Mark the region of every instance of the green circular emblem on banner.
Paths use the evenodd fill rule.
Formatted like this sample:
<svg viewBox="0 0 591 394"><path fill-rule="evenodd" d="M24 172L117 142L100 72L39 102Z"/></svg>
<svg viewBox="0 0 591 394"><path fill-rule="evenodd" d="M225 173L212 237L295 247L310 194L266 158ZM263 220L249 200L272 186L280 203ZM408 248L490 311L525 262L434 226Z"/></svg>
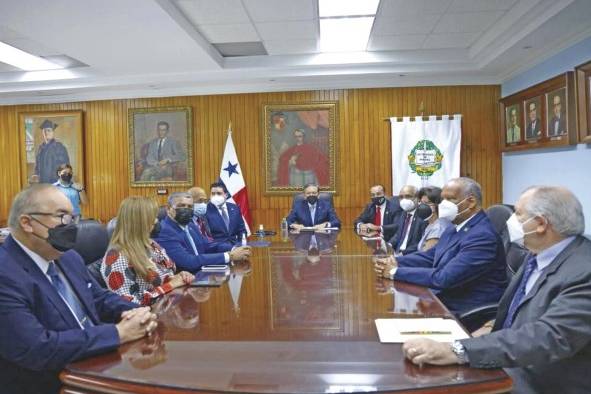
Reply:
<svg viewBox="0 0 591 394"><path fill-rule="evenodd" d="M442 167L442 161L444 157L442 153L436 145L430 140L423 139L423 140L418 141L408 155L409 165L412 171L418 175L423 179L427 179Z"/></svg>

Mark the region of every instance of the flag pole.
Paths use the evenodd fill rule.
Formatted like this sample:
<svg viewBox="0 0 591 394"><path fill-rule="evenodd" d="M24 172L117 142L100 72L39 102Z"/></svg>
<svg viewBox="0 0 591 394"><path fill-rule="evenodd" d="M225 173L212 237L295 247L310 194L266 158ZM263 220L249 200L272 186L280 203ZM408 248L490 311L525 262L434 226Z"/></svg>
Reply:
<svg viewBox="0 0 591 394"><path fill-rule="evenodd" d="M231 134L232 132L231 125L232 127L232 123L230 120L228 127L228 131L227 129L228 134Z"/></svg>

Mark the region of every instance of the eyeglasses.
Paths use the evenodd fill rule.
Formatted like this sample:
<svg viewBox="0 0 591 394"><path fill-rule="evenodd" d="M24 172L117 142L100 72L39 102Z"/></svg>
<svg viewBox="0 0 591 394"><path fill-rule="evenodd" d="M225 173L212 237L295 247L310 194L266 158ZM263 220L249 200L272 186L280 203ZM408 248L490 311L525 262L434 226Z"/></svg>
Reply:
<svg viewBox="0 0 591 394"><path fill-rule="evenodd" d="M30 215L37 215L50 216L58 218L60 218L61 222L61 224L66 225L71 224L74 220L73 215L69 214L59 214L40 212L31 212L27 214Z"/></svg>

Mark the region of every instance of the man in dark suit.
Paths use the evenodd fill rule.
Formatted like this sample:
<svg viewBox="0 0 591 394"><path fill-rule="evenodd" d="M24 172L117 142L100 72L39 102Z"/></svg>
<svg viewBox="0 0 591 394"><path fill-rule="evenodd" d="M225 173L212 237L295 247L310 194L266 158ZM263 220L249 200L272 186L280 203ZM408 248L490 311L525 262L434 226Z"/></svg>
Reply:
<svg viewBox="0 0 591 394"><path fill-rule="evenodd" d="M161 121L157 123L157 132L158 136L149 142L146 160L147 166L141 175L141 181L150 181L173 180L173 166L181 163L186 160L186 155L180 143L175 139L169 136L170 127L169 122Z"/></svg>
<svg viewBox="0 0 591 394"><path fill-rule="evenodd" d="M161 229L155 240L165 249L168 255L175 263L179 271L188 271L194 273L200 270L203 265L219 265L228 264L232 261L244 260L250 256L250 247L238 247L228 252L222 244L210 242L202 236L200 231L193 222L194 208L193 200L190 194L185 192L176 192L171 194L168 200L168 216L161 221Z"/></svg>
<svg viewBox="0 0 591 394"><path fill-rule="evenodd" d="M418 197L418 192L416 187L412 185L406 185L399 191L399 204L403 211L399 215L397 221L394 226L396 230L393 235L389 240L397 254L404 255L417 251L418 245L428 224L425 220L417 215Z"/></svg>
<svg viewBox="0 0 591 394"><path fill-rule="evenodd" d="M313 227L317 229L328 228L340 228L341 223L329 201L318 199L319 191L318 185L312 184L307 184L304 188L304 200L294 202L292 209L287 218L289 228L296 230L306 227Z"/></svg>
<svg viewBox="0 0 591 394"><path fill-rule="evenodd" d="M317 255L321 253L326 254L332 252L336 243L338 232L327 230L329 232L324 232L320 231L316 232L311 232L293 233L288 236L292 241L295 248L299 251L304 251L304 252Z"/></svg>
<svg viewBox="0 0 591 394"><path fill-rule="evenodd" d="M528 110L529 121L527 122L526 133L526 139L535 139L541 137L541 124L540 120L537 115L537 106L536 102L530 102L528 106Z"/></svg>
<svg viewBox="0 0 591 394"><path fill-rule="evenodd" d="M226 201L226 196L227 192L224 184L216 182L211 185L210 192L210 201L207 205L207 211L206 216L213 239L218 242L227 242L231 244L237 245L241 244L242 236L247 233L240 209L237 205Z"/></svg>
<svg viewBox="0 0 591 394"><path fill-rule="evenodd" d="M141 308L100 287L88 272L80 255L70 249L76 240L77 228L72 217L72 205L65 195L52 185L40 184L21 191L14 199L9 216L10 235L0 249L0 352L0 391L7 393L56 393L59 389L58 373L70 362L101 353L115 350L120 344L140 338L156 329L155 315L151 314L149 308Z"/></svg>
<svg viewBox="0 0 591 394"><path fill-rule="evenodd" d="M470 178L457 178L448 182L443 189L442 194L443 201L439 206L439 216L450 219L454 225L445 230L436 246L424 252L419 252L395 258L378 259L375 266L377 272L387 278L430 287L451 312L458 315L468 310L488 304L498 302L507 284L505 256L501 240L481 207L481 192L480 185Z"/></svg>
<svg viewBox="0 0 591 394"><path fill-rule="evenodd" d="M354 222L354 228L359 234L366 235L380 235L387 240L393 236L398 226L398 218L403 211L399 204L393 202L387 199L385 195L385 189L383 185L378 184L370 187L370 194L371 202L366 206L364 210Z"/></svg>
<svg viewBox="0 0 591 394"><path fill-rule="evenodd" d="M531 253L515 276L501 300L492 333L452 343L436 343L426 340L409 341L403 347L406 357L418 364L427 363L442 365L448 364L465 363L477 368L503 368L512 377L515 393L556 393L575 394L591 392L591 379L587 376L591 366L591 269L589 261L591 254L591 242L582 236L585 226L581 203L571 192L560 187L532 187L523 193L517 203L514 216L507 222L512 241L523 244Z"/></svg>
<svg viewBox="0 0 591 394"><path fill-rule="evenodd" d="M565 117L562 112L561 101L561 96L556 94L553 98L553 116L549 124L548 135L550 137L558 136L566 133L566 126Z"/></svg>

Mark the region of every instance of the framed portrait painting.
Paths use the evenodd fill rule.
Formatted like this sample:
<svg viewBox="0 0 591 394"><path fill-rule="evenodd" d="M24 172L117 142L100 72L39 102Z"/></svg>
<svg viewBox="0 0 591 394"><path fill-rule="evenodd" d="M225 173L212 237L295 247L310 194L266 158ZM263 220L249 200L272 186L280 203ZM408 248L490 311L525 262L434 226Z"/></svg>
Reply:
<svg viewBox="0 0 591 394"><path fill-rule="evenodd" d="M566 88L561 88L546 94L547 122L546 131L547 129L547 136L550 138L556 137L567 134L568 130L568 123L566 113L567 104L566 95Z"/></svg>
<svg viewBox="0 0 591 394"><path fill-rule="evenodd" d="M336 192L336 156L337 102L321 102L306 104L269 104L264 106L263 113L263 120L265 136L265 158L266 192L274 194L290 194L296 191L300 191L305 184L312 183L318 184L321 191Z"/></svg>
<svg viewBox="0 0 591 394"><path fill-rule="evenodd" d="M129 109L128 114L129 139L129 166L131 186L136 187L165 186L189 186L193 184L192 150L192 109L188 107L163 107L159 108L141 108Z"/></svg>
<svg viewBox="0 0 591 394"><path fill-rule="evenodd" d="M84 186L84 153L83 130L83 111L61 111L59 112L43 112L19 113L19 128L21 132L21 183L23 187L33 183L54 183L58 181L57 170L61 164L68 164L73 167L74 181Z"/></svg>
<svg viewBox="0 0 591 394"><path fill-rule="evenodd" d="M522 133L521 112L520 105L517 103L512 105L505 107L505 120L506 130L505 143L508 145L518 143L522 140Z"/></svg>
<svg viewBox="0 0 591 394"><path fill-rule="evenodd" d="M576 88L578 113L578 142L587 144L591 143L591 61L576 67Z"/></svg>
<svg viewBox="0 0 591 394"><path fill-rule="evenodd" d="M541 97L535 97L524 102L525 133L525 140L536 140L540 138L544 135L544 126L542 118L543 110L542 105L542 101Z"/></svg>

